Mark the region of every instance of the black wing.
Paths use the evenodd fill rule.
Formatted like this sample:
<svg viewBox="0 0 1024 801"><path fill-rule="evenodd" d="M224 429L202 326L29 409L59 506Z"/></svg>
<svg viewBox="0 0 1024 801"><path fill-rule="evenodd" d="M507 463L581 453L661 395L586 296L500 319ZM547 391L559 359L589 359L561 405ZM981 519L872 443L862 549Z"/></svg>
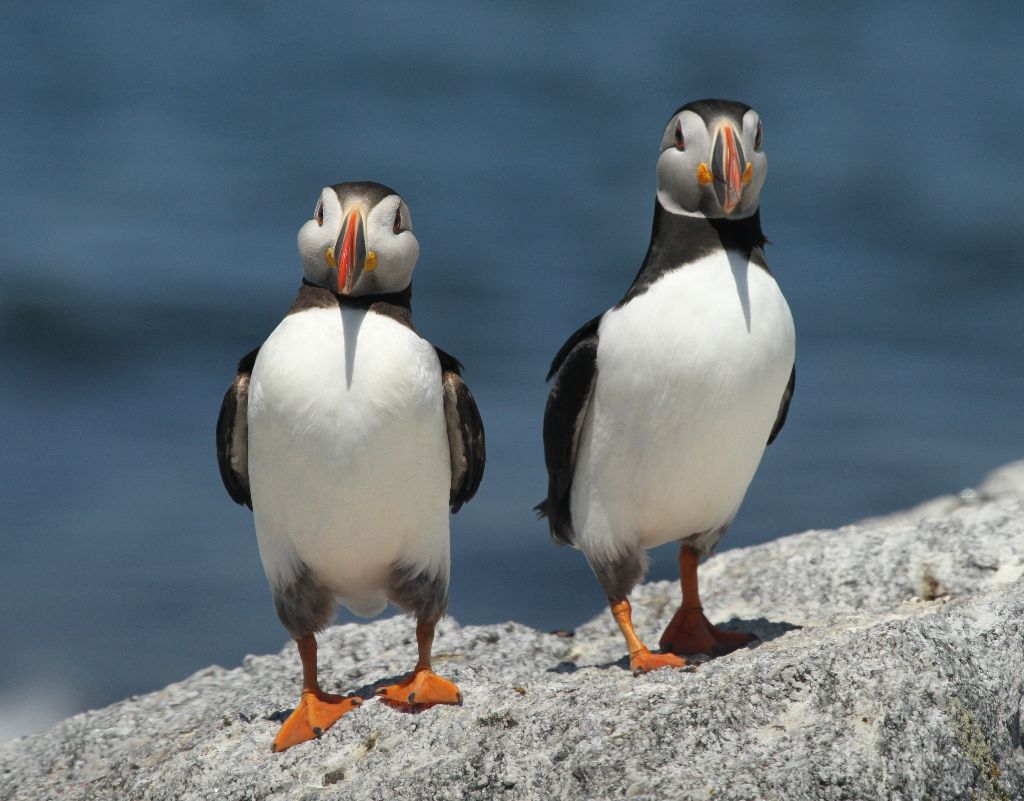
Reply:
<svg viewBox="0 0 1024 801"><path fill-rule="evenodd" d="M766 444L770 445L776 438L786 421L791 400L795 390L795 365L794 365L786 388L783 394L775 423Z"/></svg>
<svg viewBox="0 0 1024 801"><path fill-rule="evenodd" d="M561 348L553 361L547 377L554 380L545 409L543 429L545 460L549 478L548 497L535 508L539 516L548 518L551 534L556 541L565 544L573 544L574 536L571 514L571 491L580 431L585 419L596 377L596 362L598 342L598 328L603 315L591 320L573 334Z"/></svg>
<svg viewBox="0 0 1024 801"><path fill-rule="evenodd" d="M483 476L486 456L484 428L474 399L468 387L461 378L462 365L454 357L435 347L441 366L445 418L449 445L451 468L450 508L452 513L457 513L465 503L474 497Z"/></svg>
<svg viewBox="0 0 1024 801"><path fill-rule="evenodd" d="M221 476L227 492L236 503L252 508L249 483L248 462L248 446L247 406L249 382L259 349L258 347L242 358L238 365L236 377L224 396L217 423L216 433L218 462Z"/></svg>

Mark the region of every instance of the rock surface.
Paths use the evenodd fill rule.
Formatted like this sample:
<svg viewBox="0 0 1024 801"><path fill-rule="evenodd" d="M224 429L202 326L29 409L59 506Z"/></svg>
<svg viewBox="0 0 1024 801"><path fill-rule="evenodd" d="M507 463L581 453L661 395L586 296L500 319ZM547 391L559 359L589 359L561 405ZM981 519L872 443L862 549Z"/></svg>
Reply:
<svg viewBox="0 0 1024 801"><path fill-rule="evenodd" d="M832 531L814 531L714 557L701 571L705 605L712 619L759 634L762 644L687 670L664 670L633 679L611 616L600 615L569 636L541 633L514 623L465 627L446 620L435 644L436 668L462 685L466 703L409 714L370 700L316 741L273 756L269 747L279 725L272 717L295 704L298 661L292 646L273 656L249 657L235 670L212 667L158 692L85 713L0 748L0 799L606 799L982 799L1000 801L1024 798L1024 580L1024 462L998 470L982 487L905 512ZM409 668L415 651L409 620L334 627L322 637L320 653L325 688L372 695L375 686ZM635 619L643 636L654 642L679 601L675 584L646 584L634 594Z"/></svg>

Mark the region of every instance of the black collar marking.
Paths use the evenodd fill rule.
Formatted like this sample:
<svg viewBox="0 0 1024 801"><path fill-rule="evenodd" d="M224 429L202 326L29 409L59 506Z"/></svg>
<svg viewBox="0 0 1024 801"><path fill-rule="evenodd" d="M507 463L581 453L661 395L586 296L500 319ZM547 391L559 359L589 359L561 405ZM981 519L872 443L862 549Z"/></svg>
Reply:
<svg viewBox="0 0 1024 801"><path fill-rule="evenodd" d="M752 216L740 219L696 217L671 213L656 199L651 241L643 263L631 286L616 308L620 308L634 298L646 292L653 284L667 273L682 266L696 261L716 251L729 250L739 252L749 261L768 271L763 249L767 241L761 228L759 208Z"/></svg>
<svg viewBox="0 0 1024 801"><path fill-rule="evenodd" d="M289 315L315 308L336 308L346 307L367 310L390 318L414 331L411 313L411 284L400 292L374 294L351 297L338 295L327 289L314 284L303 278L299 291L287 313Z"/></svg>

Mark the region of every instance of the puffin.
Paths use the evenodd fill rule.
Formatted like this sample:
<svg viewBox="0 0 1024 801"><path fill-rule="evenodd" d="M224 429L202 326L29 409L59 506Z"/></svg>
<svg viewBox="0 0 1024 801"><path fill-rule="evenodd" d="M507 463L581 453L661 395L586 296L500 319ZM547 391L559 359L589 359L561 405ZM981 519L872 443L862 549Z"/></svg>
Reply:
<svg viewBox="0 0 1024 801"><path fill-rule="evenodd" d="M297 232L304 277L289 310L264 343L241 359L221 407L216 429L218 465L229 497L252 510L260 555L279 619L295 641L302 665L301 699L274 739L274 752L317 737L363 701L360 697L335 695L322 690L318 680L316 635L332 622L339 603L361 617L379 614L389 602L415 617L418 660L412 673L377 692L389 704L415 709L463 701L457 685L431 671L431 650L436 624L446 611L450 564L449 517L474 496L482 478L486 456L484 430L475 400L461 376L461 363L417 333L411 317L411 277L420 252L408 205L396 191L379 183L361 181L332 185L322 189L312 217Z"/></svg>
<svg viewBox="0 0 1024 801"><path fill-rule="evenodd" d="M552 382L544 413L543 438L549 492L535 511L547 520L554 541L581 549L604 592L627 646L634 676L664 667L682 667L692 655L719 656L755 640L754 635L718 629L704 614L698 589L698 563L712 552L734 518L766 448L783 428L795 386L795 330L791 311L766 262L759 201L767 167L760 114L743 102L709 99L688 103L672 114L664 130L656 167L657 185L651 240L642 265L620 302L574 331L555 356L546 379ZM660 638L661 651L651 651L634 631L628 597L646 570L648 549L678 540L682 603Z"/></svg>

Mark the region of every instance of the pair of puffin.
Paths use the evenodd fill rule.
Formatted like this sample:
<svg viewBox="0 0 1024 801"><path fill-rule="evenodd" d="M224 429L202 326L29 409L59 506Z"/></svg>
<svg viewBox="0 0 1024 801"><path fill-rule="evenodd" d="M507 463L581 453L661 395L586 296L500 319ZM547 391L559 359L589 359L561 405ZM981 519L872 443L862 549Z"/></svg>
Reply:
<svg viewBox="0 0 1024 801"><path fill-rule="evenodd" d="M662 140L652 238L644 263L622 301L575 332L554 358L543 430L549 489L540 507L556 540L582 549L605 593L628 646L633 673L686 664L685 655L727 653L750 641L751 635L719 630L704 617L697 588L697 563L714 547L735 515L765 449L783 426L794 385L794 327L788 307L765 262L757 199L767 170L758 113L739 102L708 100L688 104L672 115ZM222 405L217 427L218 462L229 496L253 509L259 549L278 615L297 644L303 668L302 698L273 742L276 751L319 736L362 699L325 693L318 684L315 634L332 622L338 602L360 615L378 614L389 601L415 616L419 658L411 676L378 692L387 702L408 708L462 702L458 687L430 670L434 627L446 610L449 567L449 511L456 512L478 489L485 463L484 428L457 361L422 338L411 325L411 277L419 252L408 207L396 192L375 182L328 186L297 237L305 277L287 315L260 348L243 357ZM683 603L660 640L661 654L648 649L633 630L628 596L644 572L646 549L679 540Z"/></svg>

